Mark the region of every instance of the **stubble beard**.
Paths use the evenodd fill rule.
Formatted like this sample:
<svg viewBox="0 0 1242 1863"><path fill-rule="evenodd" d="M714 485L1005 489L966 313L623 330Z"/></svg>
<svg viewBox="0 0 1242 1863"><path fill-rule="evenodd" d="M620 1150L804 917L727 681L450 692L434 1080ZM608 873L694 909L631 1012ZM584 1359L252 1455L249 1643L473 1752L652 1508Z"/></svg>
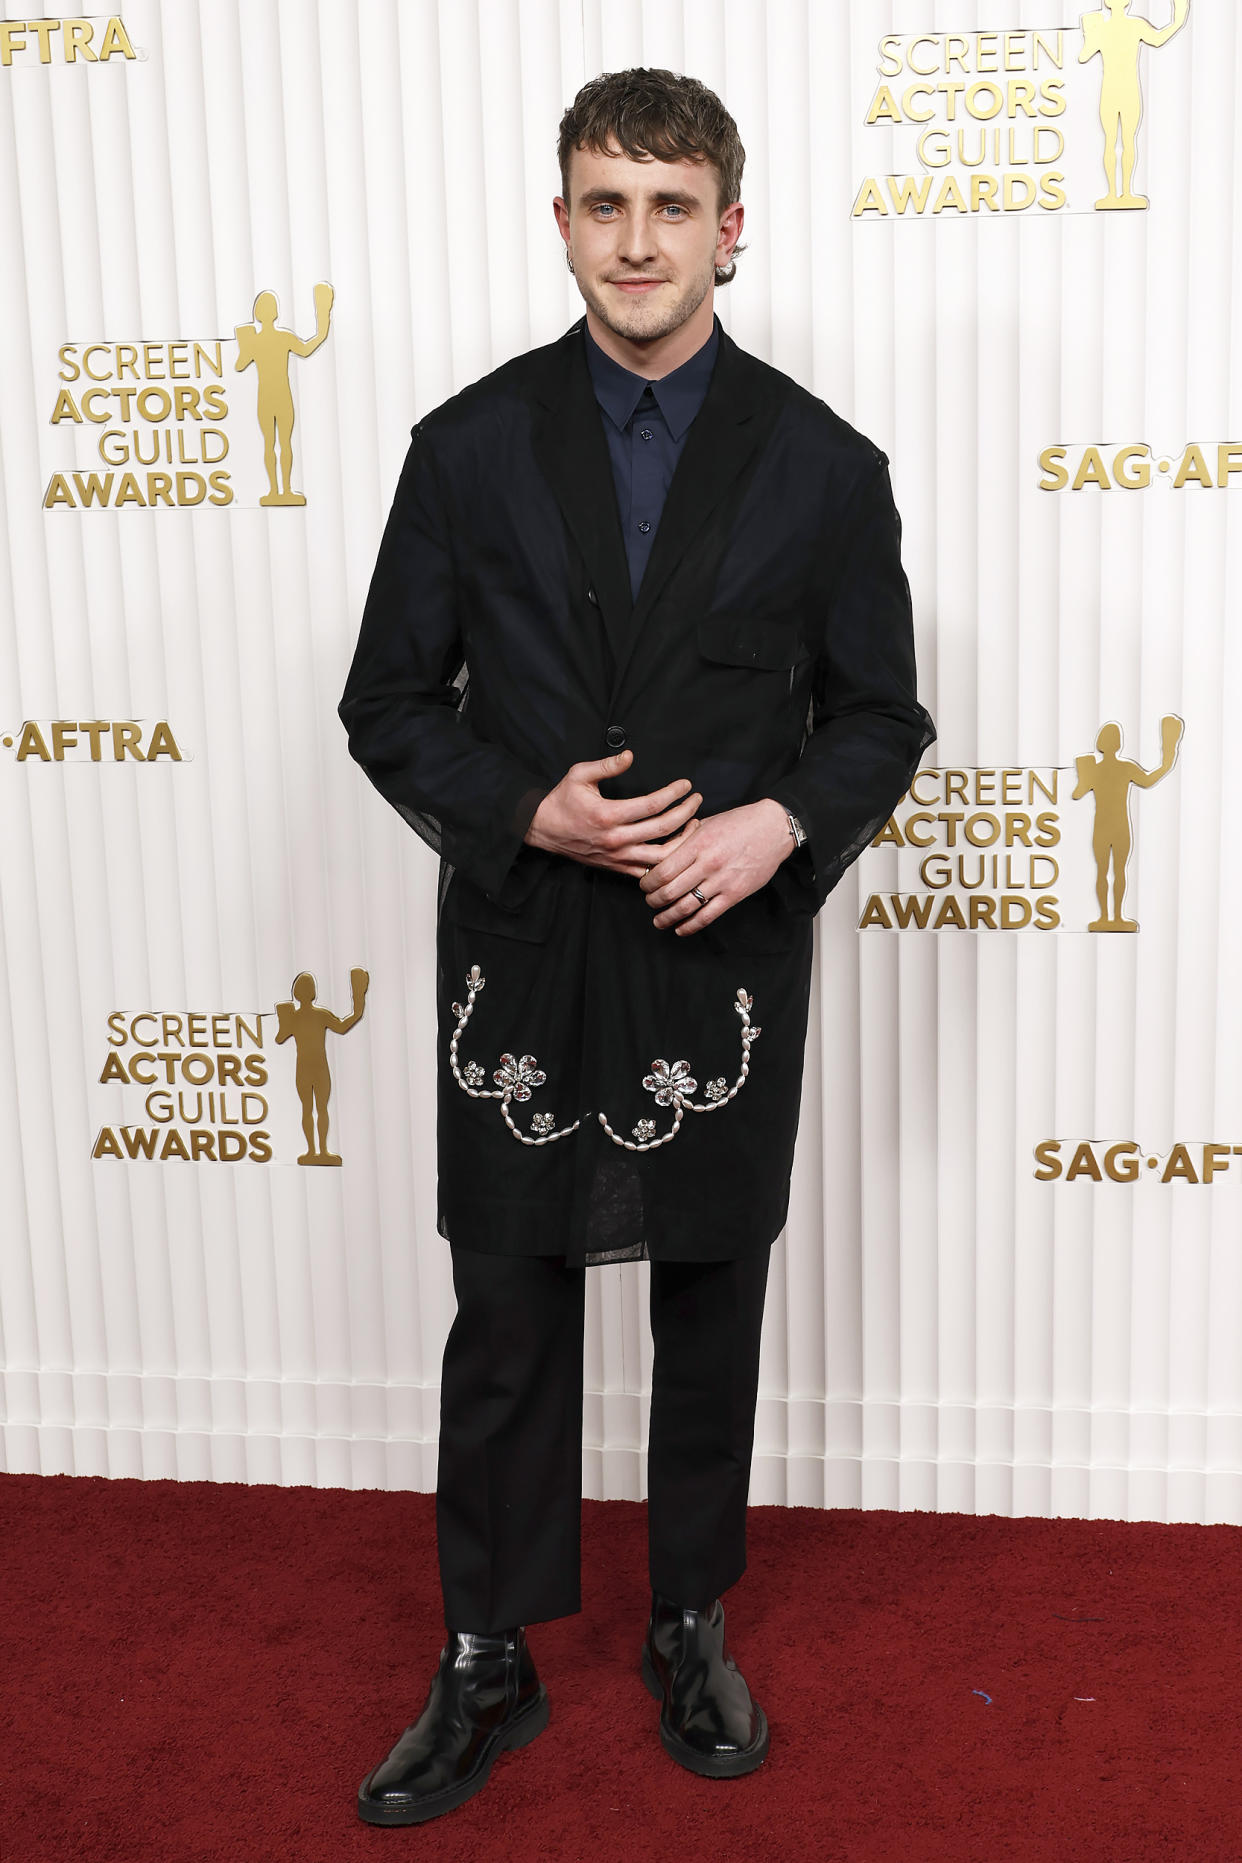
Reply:
<svg viewBox="0 0 1242 1863"><path fill-rule="evenodd" d="M715 283L714 258L702 274L690 280L680 296L671 303L649 302L645 294L633 300L627 300L611 292L604 296L604 291L586 283L579 274L577 280L582 297L589 308L606 328L623 339L638 344L655 342L672 334L694 315Z"/></svg>

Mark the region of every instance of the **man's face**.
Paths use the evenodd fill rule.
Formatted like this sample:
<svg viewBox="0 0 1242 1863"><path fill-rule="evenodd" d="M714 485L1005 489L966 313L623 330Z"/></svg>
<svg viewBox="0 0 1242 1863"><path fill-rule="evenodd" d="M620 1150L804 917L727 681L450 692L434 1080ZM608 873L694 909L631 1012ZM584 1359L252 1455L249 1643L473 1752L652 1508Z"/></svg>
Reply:
<svg viewBox="0 0 1242 1863"><path fill-rule="evenodd" d="M572 256L576 280L587 305L608 329L634 343L650 342L670 335L692 316L713 288L716 265L724 265L740 233L743 209L736 202L721 212L718 202L719 173L709 163L689 161L634 160L622 153L576 149L569 158L569 203L559 197L554 204L560 229Z"/></svg>

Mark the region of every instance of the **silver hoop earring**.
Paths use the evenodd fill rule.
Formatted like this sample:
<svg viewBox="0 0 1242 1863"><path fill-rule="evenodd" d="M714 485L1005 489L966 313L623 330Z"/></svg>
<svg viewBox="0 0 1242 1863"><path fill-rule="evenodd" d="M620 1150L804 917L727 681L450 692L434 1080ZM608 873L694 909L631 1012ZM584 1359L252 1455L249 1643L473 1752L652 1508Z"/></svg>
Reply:
<svg viewBox="0 0 1242 1863"><path fill-rule="evenodd" d="M567 268L571 275L576 275L571 253L567 247L565 253Z"/></svg>

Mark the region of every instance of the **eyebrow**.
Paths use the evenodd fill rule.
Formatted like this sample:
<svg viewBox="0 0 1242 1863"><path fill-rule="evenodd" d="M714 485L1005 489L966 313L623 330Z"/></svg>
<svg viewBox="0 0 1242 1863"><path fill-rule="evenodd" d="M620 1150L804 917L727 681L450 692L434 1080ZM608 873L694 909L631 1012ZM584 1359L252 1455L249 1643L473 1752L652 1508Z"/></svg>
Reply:
<svg viewBox="0 0 1242 1863"><path fill-rule="evenodd" d="M579 204L585 206L603 203L625 202L630 198L623 191L604 187L596 187L585 191L579 198ZM657 204L677 204L689 209L698 208L701 204L695 196L680 190L660 190L652 197Z"/></svg>

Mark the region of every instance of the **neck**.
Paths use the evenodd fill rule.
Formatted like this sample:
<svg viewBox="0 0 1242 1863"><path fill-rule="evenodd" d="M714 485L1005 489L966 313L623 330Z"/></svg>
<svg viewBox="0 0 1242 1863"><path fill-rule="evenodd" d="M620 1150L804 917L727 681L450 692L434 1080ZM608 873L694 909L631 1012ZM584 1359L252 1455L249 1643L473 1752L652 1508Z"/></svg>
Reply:
<svg viewBox="0 0 1242 1863"><path fill-rule="evenodd" d="M604 353L624 368L649 380L659 380L685 363L706 343L712 334L714 313L714 290L710 290L690 318L665 336L645 342L637 342L620 335L603 323L588 305L586 312L587 327L592 337Z"/></svg>

